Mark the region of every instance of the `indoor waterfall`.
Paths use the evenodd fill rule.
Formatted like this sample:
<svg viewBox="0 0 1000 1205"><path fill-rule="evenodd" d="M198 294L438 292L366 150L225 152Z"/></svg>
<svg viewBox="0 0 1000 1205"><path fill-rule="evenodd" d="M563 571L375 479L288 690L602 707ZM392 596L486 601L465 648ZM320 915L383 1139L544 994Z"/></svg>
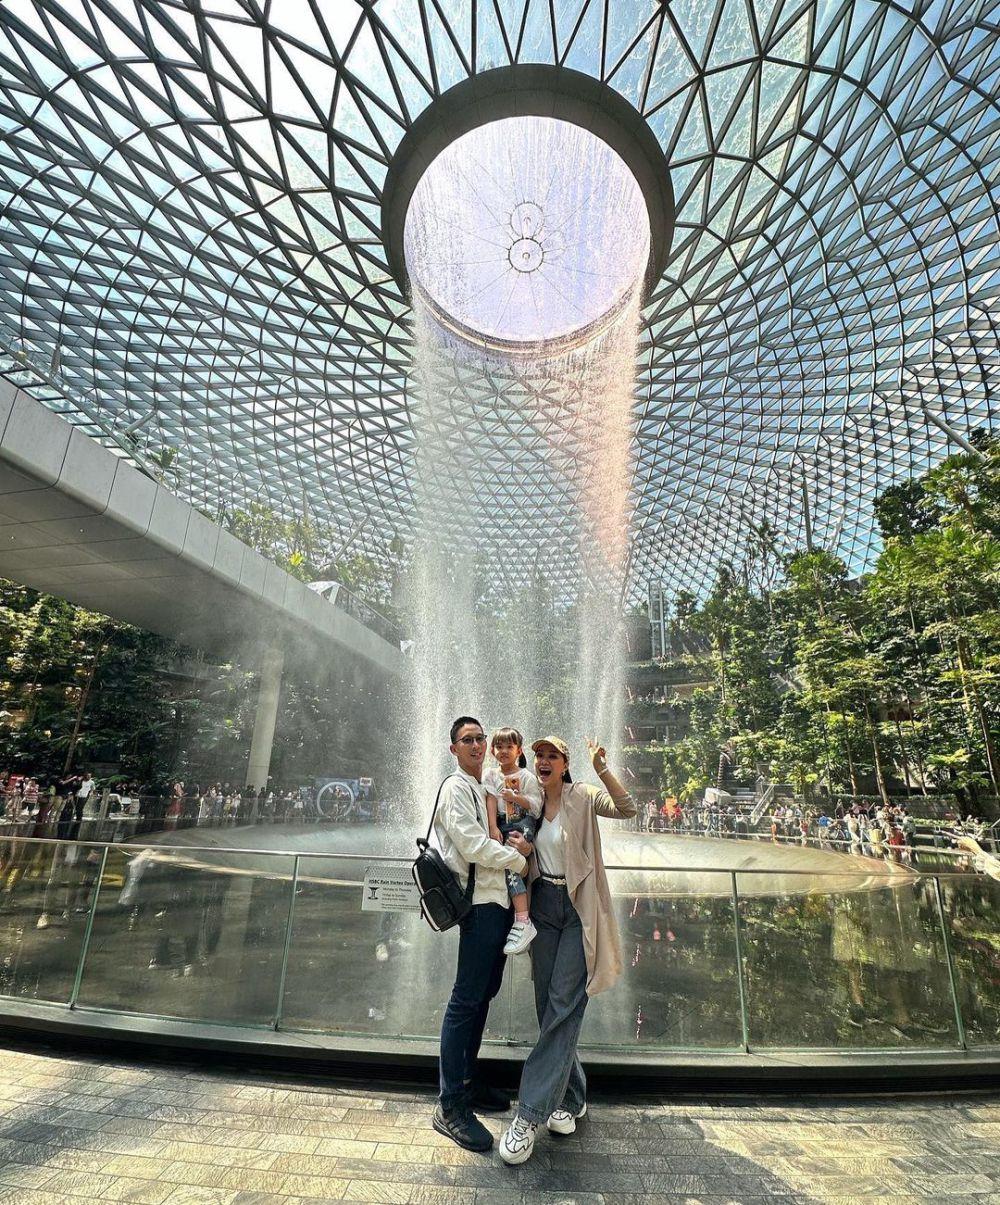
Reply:
<svg viewBox="0 0 1000 1205"><path fill-rule="evenodd" d="M610 148L582 129L552 119L515 117L473 131L449 146L428 169L414 194L406 224L406 247L413 299L413 423L417 435L415 495L418 539L407 592L413 611L415 687L409 710L413 772L424 798L448 765L446 731L455 714L473 713L489 728L511 723L532 739L553 730L570 740L576 773L581 773L586 737L596 736L614 753L621 747L625 658L622 600L627 551L632 461L631 409L643 274L648 256L649 227L643 199L632 174Z"/></svg>

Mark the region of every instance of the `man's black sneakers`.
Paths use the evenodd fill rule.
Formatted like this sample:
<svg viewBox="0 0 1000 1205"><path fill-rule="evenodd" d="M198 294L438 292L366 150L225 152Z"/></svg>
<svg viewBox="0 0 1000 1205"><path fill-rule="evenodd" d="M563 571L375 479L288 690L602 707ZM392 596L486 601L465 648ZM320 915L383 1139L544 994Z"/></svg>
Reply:
<svg viewBox="0 0 1000 1205"><path fill-rule="evenodd" d="M435 1107L432 1122L433 1128L438 1132L448 1137L462 1148L478 1153L485 1153L493 1149L494 1141L492 1134L466 1106L444 1113L439 1102Z"/></svg>
<svg viewBox="0 0 1000 1205"><path fill-rule="evenodd" d="M474 1112L487 1113L505 1113L511 1108L511 1099L509 1095L500 1089L487 1084L475 1084L469 1088L467 1103Z"/></svg>

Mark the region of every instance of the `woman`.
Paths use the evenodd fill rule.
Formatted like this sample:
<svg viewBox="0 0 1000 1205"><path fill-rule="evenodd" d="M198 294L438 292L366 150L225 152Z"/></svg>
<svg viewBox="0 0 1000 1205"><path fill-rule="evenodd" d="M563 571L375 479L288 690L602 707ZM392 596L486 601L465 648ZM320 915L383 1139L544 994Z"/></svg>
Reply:
<svg viewBox="0 0 1000 1205"><path fill-rule="evenodd" d="M608 769L604 747L587 741L592 764L605 789L574 783L569 773L569 746L557 736L534 742L535 774L543 789L544 805L528 875L531 891L530 914L538 932L531 949L532 969L539 1037L523 1068L517 1114L500 1143L500 1155L508 1164L519 1164L531 1157L537 1125L544 1121L552 1132L571 1134L586 1111L586 1080L575 1051L588 998L612 987L622 970L619 937L602 857L598 816L623 819L636 816L636 806L629 793Z"/></svg>

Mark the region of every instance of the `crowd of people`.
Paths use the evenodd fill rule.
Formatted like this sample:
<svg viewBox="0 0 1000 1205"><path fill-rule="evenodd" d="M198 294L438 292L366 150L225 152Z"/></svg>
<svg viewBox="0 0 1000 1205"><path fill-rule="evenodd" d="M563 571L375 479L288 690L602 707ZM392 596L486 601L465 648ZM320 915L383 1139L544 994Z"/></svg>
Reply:
<svg viewBox="0 0 1000 1205"><path fill-rule="evenodd" d="M741 805L699 802L686 806L670 798L662 803L654 799L646 802L645 831L683 833L737 839L769 839L775 843L796 843L915 865L918 859L918 845L924 842L942 848L951 845L957 836L970 836L982 842L988 832L986 823L971 816L950 818L947 823L927 825L927 832L918 835L918 822L906 805L858 801L849 806L839 803L827 810L790 802L771 807L755 825L749 808Z"/></svg>
<svg viewBox="0 0 1000 1205"><path fill-rule="evenodd" d="M321 822L348 819L376 819L382 806L376 800L364 800L354 809L343 807L336 795L332 795L321 805L313 786L271 786L259 790L224 781L204 785L176 779L160 790L137 782L98 783L91 772L85 771L50 780L3 771L0 775L0 834L73 839L79 837L84 821L133 821L135 832L236 825Z"/></svg>
<svg viewBox="0 0 1000 1205"><path fill-rule="evenodd" d="M71 838L78 835L81 822L88 807L95 795L96 783L91 773L66 774L59 778L48 781L38 777L20 775L0 771L0 818L7 829L12 825L30 825L30 831L19 834L36 837L55 836Z"/></svg>

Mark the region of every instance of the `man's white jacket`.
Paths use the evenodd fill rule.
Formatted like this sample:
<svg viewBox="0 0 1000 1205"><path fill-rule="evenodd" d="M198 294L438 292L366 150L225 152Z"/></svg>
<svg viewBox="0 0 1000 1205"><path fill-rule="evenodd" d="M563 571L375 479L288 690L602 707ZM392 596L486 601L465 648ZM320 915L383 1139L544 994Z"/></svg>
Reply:
<svg viewBox="0 0 1000 1205"><path fill-rule="evenodd" d="M523 875L527 866L525 858L513 848L491 840L488 831L485 786L459 768L443 784L433 826L434 841L446 863L457 875L463 887L467 884L470 863L476 864L476 879L472 904L495 903L505 907L510 903L504 871L508 869Z"/></svg>

